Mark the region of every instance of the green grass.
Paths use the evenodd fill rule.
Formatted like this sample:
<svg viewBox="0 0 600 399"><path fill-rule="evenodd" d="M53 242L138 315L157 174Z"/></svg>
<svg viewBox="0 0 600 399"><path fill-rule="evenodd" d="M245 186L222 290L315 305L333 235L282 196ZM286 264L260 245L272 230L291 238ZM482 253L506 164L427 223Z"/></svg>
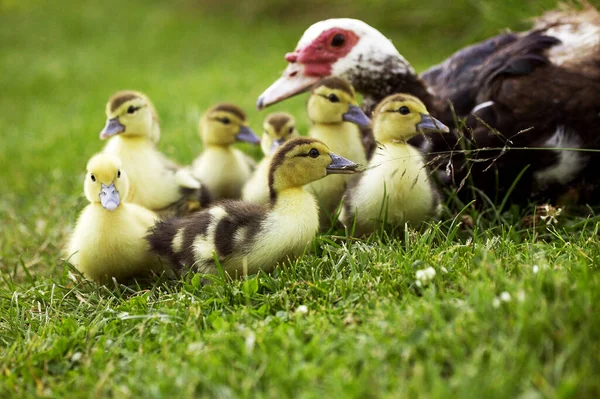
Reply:
<svg viewBox="0 0 600 399"><path fill-rule="evenodd" d="M521 18L551 7L551 2L457 2L445 9L432 0L428 8L402 1L394 2L395 14L386 18L386 0L364 11L357 2L347 9L338 3L309 12L296 4L290 16L275 2L265 9L258 3L230 3L229 15L209 4L180 0L169 5L156 1L61 2L0 1L0 276L0 397L66 396L172 397L291 397L597 397L600 393L600 336L599 217L560 216L558 225L527 228L521 219L530 209L465 211L474 221L471 229L448 211L443 222L398 238L374 236L366 240L347 240L337 236L321 235L304 258L269 275L261 274L236 282L217 280L201 287L199 276L189 275L177 283L106 287L83 281L61 258L61 248L85 202L80 193L86 159L103 147L97 135L104 124L104 102L117 89L134 88L148 93L160 111L163 133L160 149L181 162L190 162L200 149L196 123L203 110L217 101L230 100L245 107L257 132L265 114L254 111L256 96L275 79L284 65L282 54L292 48L309 22L335 15L361 15L379 21L404 55L419 69L440 61L461 46L509 27L522 28ZM296 113L302 131L309 125L303 112L305 98L299 97L272 108ZM433 266L437 276L427 284L417 285L416 271Z"/></svg>

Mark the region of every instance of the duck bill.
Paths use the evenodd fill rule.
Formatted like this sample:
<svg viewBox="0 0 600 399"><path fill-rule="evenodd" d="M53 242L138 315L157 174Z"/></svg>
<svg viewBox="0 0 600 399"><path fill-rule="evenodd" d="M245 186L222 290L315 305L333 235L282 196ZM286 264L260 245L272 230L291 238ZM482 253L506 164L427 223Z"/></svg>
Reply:
<svg viewBox="0 0 600 399"><path fill-rule="evenodd" d="M241 126L239 133L235 136L237 141L245 142L253 144L258 144L260 143L260 139L249 127L245 126Z"/></svg>
<svg viewBox="0 0 600 399"><path fill-rule="evenodd" d="M120 204L120 199L119 192L115 189L114 182L107 186L102 183L101 188L100 198L101 204L105 209L109 211L113 211L117 209Z"/></svg>
<svg viewBox="0 0 600 399"><path fill-rule="evenodd" d="M416 125L417 129L421 132L445 132L445 133L449 132L449 128L441 122L435 118L430 115L426 114L421 114L421 121Z"/></svg>
<svg viewBox="0 0 600 399"><path fill-rule="evenodd" d="M100 138L103 140L125 131L125 126L120 123L118 117L114 117L116 118L108 119L104 128L100 134Z"/></svg>
<svg viewBox="0 0 600 399"><path fill-rule="evenodd" d="M359 172L360 165L340 156L330 153L331 160L332 160L331 164L327 166L326 171L327 169L327 175L334 174L353 174Z"/></svg>
<svg viewBox="0 0 600 399"><path fill-rule="evenodd" d="M290 63L281 77L277 80L259 96L256 106L259 111L269 106L306 91L319 81L320 77L305 76L302 65L297 63Z"/></svg>
<svg viewBox="0 0 600 399"><path fill-rule="evenodd" d="M285 139L280 139L278 140L274 140L271 146L270 151L272 153L276 151L281 145L285 143Z"/></svg>
<svg viewBox="0 0 600 399"><path fill-rule="evenodd" d="M365 126L369 126L371 122L367 115L363 112L361 108L355 105L350 105L349 109L343 116L344 121L350 122L362 127Z"/></svg>

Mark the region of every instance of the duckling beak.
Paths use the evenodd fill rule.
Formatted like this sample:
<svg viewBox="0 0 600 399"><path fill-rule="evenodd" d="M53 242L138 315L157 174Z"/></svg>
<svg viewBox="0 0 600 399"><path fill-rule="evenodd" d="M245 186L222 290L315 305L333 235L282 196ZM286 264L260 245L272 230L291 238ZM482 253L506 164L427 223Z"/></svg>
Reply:
<svg viewBox="0 0 600 399"><path fill-rule="evenodd" d="M329 154L332 160L331 164L328 165L326 169L327 171L327 175L332 174L351 174L358 173L360 165L353 162L347 159L332 153Z"/></svg>
<svg viewBox="0 0 600 399"><path fill-rule="evenodd" d="M449 128L441 122L435 118L430 115L426 114L421 114L421 121L416 125L417 129L421 132L445 132L445 133L449 132Z"/></svg>
<svg viewBox="0 0 600 399"><path fill-rule="evenodd" d="M239 133L235 136L237 141L247 142L253 144L258 144L260 143L260 139L249 127L245 126L241 126Z"/></svg>
<svg viewBox="0 0 600 399"><path fill-rule="evenodd" d="M100 134L100 138L104 140L110 137L125 131L125 126L120 123L118 117L114 117L116 118L108 119L104 128Z"/></svg>
<svg viewBox="0 0 600 399"><path fill-rule="evenodd" d="M114 182L107 186L102 183L101 188L100 198L101 204L106 210L110 211L114 211L120 204L120 197L118 192L115 187Z"/></svg>
<svg viewBox="0 0 600 399"><path fill-rule="evenodd" d="M368 126L371 122L367 115L363 112L361 108L355 105L350 105L348 111L344 114L342 120L353 123L359 126Z"/></svg>
<svg viewBox="0 0 600 399"><path fill-rule="evenodd" d="M256 106L258 110L262 110L268 106L276 103L298 94L305 92L312 86L319 81L319 77L305 75L302 64L297 63L290 63L281 77L277 80L259 96Z"/></svg>
<svg viewBox="0 0 600 399"><path fill-rule="evenodd" d="M271 147L270 152L272 153L276 151L281 145L285 143L285 139L281 138L283 139L274 140Z"/></svg>

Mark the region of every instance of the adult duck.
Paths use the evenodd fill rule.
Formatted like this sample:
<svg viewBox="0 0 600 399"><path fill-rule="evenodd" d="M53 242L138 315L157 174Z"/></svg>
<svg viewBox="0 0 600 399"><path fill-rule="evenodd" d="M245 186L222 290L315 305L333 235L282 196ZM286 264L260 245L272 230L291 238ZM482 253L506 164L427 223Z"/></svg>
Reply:
<svg viewBox="0 0 600 399"><path fill-rule="evenodd" d="M448 181L459 185L467 175L473 177L473 184L491 197L505 195L521 172L526 169L517 192L525 199L536 193L545 193L552 187L564 188L577 182L598 161L582 152L559 151L558 147L599 148L600 74L600 13L588 4L583 10L562 9L550 12L537 19L532 30L519 33L505 33L461 50L442 63L419 75L383 34L362 21L351 19L330 19L316 23L307 29L294 52L285 56L289 64L282 76L259 97L256 107L260 109L304 91L323 77L338 76L347 79L363 96L363 108L369 113L379 101L391 94L402 92L419 97L434 116L449 126L455 126L453 111L460 118L467 117L466 144L475 150L512 147L540 147L549 150L533 153L496 151L476 152L477 161L491 160L487 162L464 162L463 155L459 154L442 163L448 170ZM421 147L431 153L448 151L457 148L460 134L442 136L434 133L430 146L421 140Z"/></svg>

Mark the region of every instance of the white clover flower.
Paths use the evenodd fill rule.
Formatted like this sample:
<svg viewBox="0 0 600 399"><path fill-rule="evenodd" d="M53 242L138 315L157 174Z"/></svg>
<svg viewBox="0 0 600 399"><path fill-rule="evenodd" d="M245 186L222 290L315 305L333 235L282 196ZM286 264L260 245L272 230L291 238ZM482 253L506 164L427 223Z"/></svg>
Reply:
<svg viewBox="0 0 600 399"><path fill-rule="evenodd" d="M299 306L298 306L295 312L295 313L300 314L307 314L308 312L308 307L305 305L301 305Z"/></svg>
<svg viewBox="0 0 600 399"><path fill-rule="evenodd" d="M499 298L495 297L493 300L492 304L494 308L499 308L501 304L501 302Z"/></svg>
<svg viewBox="0 0 600 399"><path fill-rule="evenodd" d="M538 273L540 268L539 267L537 264L535 265L533 265L532 270L534 274L537 274Z"/></svg>
<svg viewBox="0 0 600 399"><path fill-rule="evenodd" d="M499 299L504 302L507 302L511 301L511 294L506 291L505 291L500 294Z"/></svg>
<svg viewBox="0 0 600 399"><path fill-rule="evenodd" d="M429 267L424 269L416 271L416 275L417 283L421 283L421 284L425 285L429 282L434 279L436 275L436 271L433 267Z"/></svg>

